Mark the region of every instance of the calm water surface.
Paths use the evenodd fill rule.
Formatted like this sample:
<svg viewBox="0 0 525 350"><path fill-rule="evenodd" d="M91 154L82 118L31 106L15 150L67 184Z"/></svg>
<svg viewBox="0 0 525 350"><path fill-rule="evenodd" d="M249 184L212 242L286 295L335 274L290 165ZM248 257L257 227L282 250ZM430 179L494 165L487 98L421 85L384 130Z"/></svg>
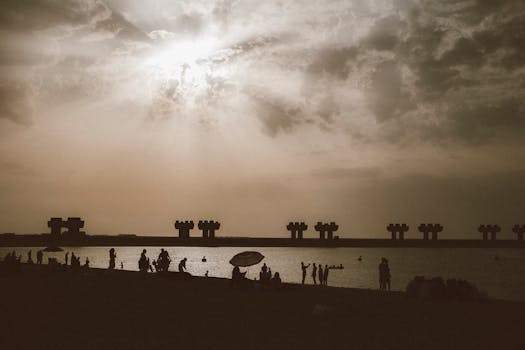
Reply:
<svg viewBox="0 0 525 350"><path fill-rule="evenodd" d="M204 275L207 270L212 277L230 277L232 268L228 262L234 254L247 250L255 250L260 252L266 257L263 261L275 272L279 272L283 281L300 283L301 277L300 262L328 265L344 265L344 270L330 270L329 285L333 286L374 289L378 287L378 265L382 256L388 258L392 276L392 289L403 290L408 282L416 275L423 275L427 277L459 278L471 281L493 298L525 301L525 250L519 249L478 248L473 249L447 248L289 248L259 247L255 248L223 247L167 247L172 260L170 270L175 271L181 258L188 257L187 268L192 275ZM92 267L107 268L109 260L109 247L63 247L65 252L53 253L44 253L44 263L50 257L56 257L60 262L64 261L66 251L81 257L81 264L88 256ZM138 270L138 260L143 247L116 247L117 259L117 268L123 262L125 270ZM7 252L15 249L18 255L22 254L22 261L27 261L27 252L31 249L33 253L33 260L36 260L36 252L40 247L30 248L0 248L0 257L4 257ZM243 269L249 278L258 277L261 264ZM145 247L148 257L152 260L157 258L161 247ZM310 264L307 282L312 284ZM200 261L205 255L207 262ZM362 256L363 260L358 262L358 256Z"/></svg>

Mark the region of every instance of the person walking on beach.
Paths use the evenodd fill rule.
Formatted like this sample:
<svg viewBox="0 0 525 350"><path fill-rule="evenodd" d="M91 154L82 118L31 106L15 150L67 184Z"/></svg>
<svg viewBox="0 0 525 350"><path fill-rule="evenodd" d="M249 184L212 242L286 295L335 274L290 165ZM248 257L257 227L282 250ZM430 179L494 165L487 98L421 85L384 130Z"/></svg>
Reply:
<svg viewBox="0 0 525 350"><path fill-rule="evenodd" d="M328 277L329 273L329 270L328 265L325 265L324 276L324 285L327 286Z"/></svg>
<svg viewBox="0 0 525 350"><path fill-rule="evenodd" d="M115 268L115 260L117 255L116 255L114 247L109 250L109 269L111 270Z"/></svg>
<svg viewBox="0 0 525 350"><path fill-rule="evenodd" d="M310 264L306 265L305 266L304 262L301 262L302 276L302 284L306 283L305 282L305 280L307 272L307 268L308 268Z"/></svg>
<svg viewBox="0 0 525 350"><path fill-rule="evenodd" d="M312 272L313 284L316 285L317 269L316 265L314 262L313 265Z"/></svg>
<svg viewBox="0 0 525 350"><path fill-rule="evenodd" d="M324 276L322 266L321 264L318 264L318 275L319 283L320 285L324 285Z"/></svg>

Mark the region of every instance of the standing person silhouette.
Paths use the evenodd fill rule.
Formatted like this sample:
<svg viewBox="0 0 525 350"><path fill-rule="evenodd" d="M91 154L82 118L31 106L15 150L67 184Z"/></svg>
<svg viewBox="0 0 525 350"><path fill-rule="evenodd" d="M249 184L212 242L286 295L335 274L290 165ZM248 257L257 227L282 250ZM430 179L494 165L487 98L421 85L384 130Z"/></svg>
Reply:
<svg viewBox="0 0 525 350"><path fill-rule="evenodd" d="M387 259L385 259L385 268L384 266L385 272L385 280L384 278L385 290L386 288L389 292L391 290L390 281L391 277L390 270Z"/></svg>
<svg viewBox="0 0 525 350"><path fill-rule="evenodd" d="M317 284L316 282L317 272L317 268L315 263L313 263L312 276L313 280L313 284L315 285Z"/></svg>
<svg viewBox="0 0 525 350"><path fill-rule="evenodd" d="M67 267L68 264L69 252L66 252L65 257L65 264Z"/></svg>
<svg viewBox="0 0 525 350"><path fill-rule="evenodd" d="M109 250L109 269L111 270L115 268L115 260L117 255L116 255L114 247Z"/></svg>
<svg viewBox="0 0 525 350"><path fill-rule="evenodd" d="M305 282L305 280L307 272L307 268L308 268L310 264L306 265L305 266L304 262L301 262L302 276L302 284L306 283Z"/></svg>
<svg viewBox="0 0 525 350"><path fill-rule="evenodd" d="M319 284L322 285L324 284L324 278L322 266L321 264L318 264L318 274Z"/></svg>
<svg viewBox="0 0 525 350"><path fill-rule="evenodd" d="M329 270L328 265L325 265L324 276L324 285L327 286L328 277L329 273Z"/></svg>

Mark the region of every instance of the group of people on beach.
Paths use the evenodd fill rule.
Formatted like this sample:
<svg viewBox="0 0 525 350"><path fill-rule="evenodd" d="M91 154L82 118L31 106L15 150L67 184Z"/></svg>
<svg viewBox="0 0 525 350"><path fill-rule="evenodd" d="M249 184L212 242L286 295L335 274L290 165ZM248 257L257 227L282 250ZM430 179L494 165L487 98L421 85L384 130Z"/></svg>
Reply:
<svg viewBox="0 0 525 350"><path fill-rule="evenodd" d="M70 266L74 269L76 269L81 267L80 257L77 257L73 252L71 253ZM66 252L65 257L65 266L68 266L69 258L69 252ZM89 268L89 266L90 262L88 257L87 256L85 262L83 266L87 268Z"/></svg>
<svg viewBox="0 0 525 350"><path fill-rule="evenodd" d="M317 285L317 277L319 281L319 285L324 286L328 286L328 278L330 269L326 263L323 270L322 264L318 264L312 263L312 270L311 274L314 285ZM307 276L307 270L310 264L305 265L304 262L301 262L302 278L302 284L305 284L306 274Z"/></svg>
<svg viewBox="0 0 525 350"><path fill-rule="evenodd" d="M152 272L160 272L167 272L172 260L168 252L162 248L157 260L153 260L150 264L150 259L146 255L147 251L144 248L139 259L138 263L139 271L146 273L149 271ZM187 273L186 263L188 258L183 258L179 263L178 267L178 271L182 273Z"/></svg>
<svg viewBox="0 0 525 350"><path fill-rule="evenodd" d="M253 281L247 278L246 277L246 272L241 272L239 266L234 266L232 273L232 287L251 287L255 285L266 289L268 288L277 289L281 288L282 282L279 272L272 273L271 269L264 263L261 268L259 275L259 281L258 285L255 280Z"/></svg>

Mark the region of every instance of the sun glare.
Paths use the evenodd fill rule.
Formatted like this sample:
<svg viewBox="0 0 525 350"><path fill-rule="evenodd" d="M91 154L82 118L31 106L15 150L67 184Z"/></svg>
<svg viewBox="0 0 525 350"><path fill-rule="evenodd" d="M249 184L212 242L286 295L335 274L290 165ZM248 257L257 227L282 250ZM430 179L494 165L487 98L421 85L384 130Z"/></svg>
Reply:
<svg viewBox="0 0 525 350"><path fill-rule="evenodd" d="M151 55L146 58L142 67L149 76L162 83L167 81L176 82L177 88L182 93L195 95L205 89L207 85L208 78L216 73L210 58L219 47L219 41L211 36L198 39L181 41L179 40L171 40L154 49Z"/></svg>

